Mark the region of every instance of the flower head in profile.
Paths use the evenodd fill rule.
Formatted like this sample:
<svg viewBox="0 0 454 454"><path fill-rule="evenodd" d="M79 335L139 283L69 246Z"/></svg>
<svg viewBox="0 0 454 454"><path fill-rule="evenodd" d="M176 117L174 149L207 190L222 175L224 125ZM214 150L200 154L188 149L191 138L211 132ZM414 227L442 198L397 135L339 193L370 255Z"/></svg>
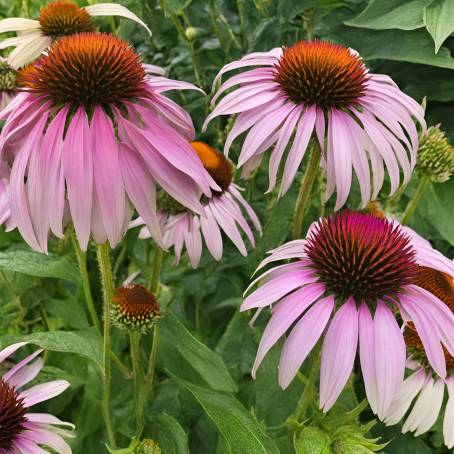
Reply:
<svg viewBox="0 0 454 454"><path fill-rule="evenodd" d="M194 153L185 137L194 135L191 119L185 111L162 94L165 90L195 88L189 84L157 76L147 76L138 56L129 44L111 35L91 32L63 37L50 48L47 54L21 72L20 83L25 88L1 114L5 124L0 136L0 153L12 163L10 185L12 214L24 239L36 250L46 251L49 230L61 238L66 204L81 247L85 250L91 233L98 244L109 240L112 248L120 241L130 222L130 202L145 221L154 239L162 246L162 234L157 219L155 198L157 185L182 204L199 213L204 213L199 194L211 195L211 188L219 189Z"/></svg>
<svg viewBox="0 0 454 454"><path fill-rule="evenodd" d="M322 337L320 381L320 406L325 412L334 404L350 376L358 348L367 397L374 412L382 419L389 409L393 398L404 378L406 351L404 338L396 318L397 311L405 319L414 323L415 329L420 336L430 364L439 376L446 377L446 364L441 345L450 352L454 353L454 317L450 310L434 295L415 283L414 279L419 266L429 266L454 277L454 265L418 235L394 221L359 212L342 211L313 223L305 240L295 240L272 251L270 256L263 261L259 269L272 262L290 259L296 260L268 270L253 282L262 284L244 300L241 310L262 309L273 304L271 317L262 336L253 370L253 376L265 355L281 336L290 331L281 354L279 369L279 384L286 389L313 348Z"/></svg>
<svg viewBox="0 0 454 454"><path fill-rule="evenodd" d="M72 450L63 438L73 436L70 431L63 429L65 426L73 429L74 425L62 421L50 414L30 412L31 407L59 395L69 387L69 383L64 380L57 380L32 386L28 388L23 388L38 375L43 366L43 360L37 356L43 351L39 349L10 368L0 379L0 452L5 454L14 453L40 453L49 452L43 448L45 446L60 454L71 454ZM11 345L0 352L0 364L27 343L22 342Z"/></svg>
<svg viewBox="0 0 454 454"><path fill-rule="evenodd" d="M216 116L238 114L226 141L224 150L227 154L231 145L239 135L247 131L238 163L242 167L245 176L258 167L266 150L272 148L269 163L269 192L275 187L280 170L283 166L280 195L285 194L291 185L311 141L318 142L321 149L321 164L327 176L326 200L337 190L336 210L344 205L349 194L354 172L359 183L363 205L376 197L383 184L385 165L389 175L392 194L400 185L400 168L403 172L403 181L408 182L416 161L418 136L413 116L426 128L421 106L402 92L388 76L369 73L360 56L351 49L325 41L299 41L287 48L249 54L240 60L227 64L218 74L215 83L228 71L249 67L256 67L232 77L222 84L213 98L214 110L207 118L204 127ZM219 99L225 92L236 86L240 86Z"/></svg>
<svg viewBox="0 0 454 454"><path fill-rule="evenodd" d="M438 350L442 349L445 357L447 369L447 378L441 379L433 370L425 352L423 343L413 324L409 322L405 327L404 334L405 341L410 354L406 364L410 374L405 380L396 394L384 420L387 425L396 424L405 416L412 405L414 403L403 424L402 432L414 432L418 436L428 431L435 423L442 409L444 395L446 387L448 398L443 419L443 430L444 442L448 449L453 449L454 442L454 355L443 346L435 345ZM451 275L429 267L419 267L414 283L432 294L444 303L454 313L454 282Z"/></svg>
<svg viewBox="0 0 454 454"><path fill-rule="evenodd" d="M429 177L431 181L438 183L447 181L454 172L454 148L449 142L443 131L437 126L431 126L421 138L418 154L417 163L417 171L423 176Z"/></svg>
<svg viewBox="0 0 454 454"><path fill-rule="evenodd" d="M141 332L145 332L156 322L160 315L158 303L153 293L141 285L135 284L128 284L116 289L113 300L112 313L112 318L118 327L129 330L136 330Z"/></svg>
<svg viewBox="0 0 454 454"><path fill-rule="evenodd" d="M56 0L49 3L41 8L39 18L35 20L24 18L7 18L0 21L0 33L11 32L16 32L18 36L0 41L0 49L11 47L16 47L8 57L9 64L16 69L26 65L36 59L56 40L64 36L85 32L92 32L96 30L92 18L96 16L121 16L132 20L140 24L151 34L151 32L144 22L139 19L136 15L123 6L115 3L101 3L80 7L75 2L68 0Z"/></svg>
<svg viewBox="0 0 454 454"><path fill-rule="evenodd" d="M202 252L202 236L210 253L215 260L221 260L223 253L222 231L231 240L243 256L247 256L247 249L241 234L244 233L252 246L255 246L254 234L249 223L261 234L261 224L256 214L241 194L241 189L233 181L233 171L231 163L223 154L203 142L192 142L191 144L206 170L221 189L213 192L211 197L203 196L201 200L205 210L205 216L201 216L184 207L166 194L162 193L158 197L158 203L164 234L164 243L167 248L174 248L176 265L179 261L184 247L186 248L192 267L197 267L200 261ZM149 238L150 234L146 226L140 232L140 238ZM139 218L133 222L131 226L143 225L143 221Z"/></svg>

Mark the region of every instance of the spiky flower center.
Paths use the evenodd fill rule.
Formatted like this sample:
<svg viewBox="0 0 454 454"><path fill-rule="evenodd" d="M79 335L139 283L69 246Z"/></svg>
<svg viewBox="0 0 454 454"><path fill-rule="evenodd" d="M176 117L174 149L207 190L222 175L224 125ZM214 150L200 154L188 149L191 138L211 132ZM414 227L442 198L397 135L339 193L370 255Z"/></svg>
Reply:
<svg viewBox="0 0 454 454"><path fill-rule="evenodd" d="M454 285L453 278L449 275L433 268L418 265L416 274L413 281L414 284L428 291L437 297L449 307L454 313ZM425 363L425 350L420 338L415 330L414 325L410 322L406 327L404 333L404 337L407 347L413 350L416 355ZM443 346L447 367L449 371L454 371L454 359Z"/></svg>
<svg viewBox="0 0 454 454"><path fill-rule="evenodd" d="M65 0L57 0L46 5L41 8L39 18L38 18L42 32L46 35L56 39L61 37L78 33L94 31L94 27L90 16L85 9L81 8L74 2Z"/></svg>
<svg viewBox="0 0 454 454"><path fill-rule="evenodd" d="M8 452L12 449L15 438L24 430L24 426L26 410L23 404L23 399L20 398L18 392L10 385L2 379L0 379L0 444L1 452Z"/></svg>
<svg viewBox="0 0 454 454"><path fill-rule="evenodd" d="M75 108L84 106L89 114L97 104L108 110L111 105L120 105L127 100L131 101L141 96L148 96L145 87L145 73L139 57L128 43L119 38L108 34L94 33L82 33L61 38L50 48L47 54L21 72L20 77L20 84L34 93L44 96L52 101L55 106L69 105Z"/></svg>
<svg viewBox="0 0 454 454"><path fill-rule="evenodd" d="M159 315L159 308L155 296L151 292L141 285L134 284L121 287L116 290L114 297L113 317L119 326L123 328L130 329L145 330L150 327Z"/></svg>
<svg viewBox="0 0 454 454"><path fill-rule="evenodd" d="M275 79L282 89L285 95L296 104L303 104L307 106L316 105L325 110L335 107L340 108L358 103L359 98L364 94L368 78L367 70L360 57L348 48L325 41L313 40L296 42L292 47L285 48L276 68L277 72Z"/></svg>
<svg viewBox="0 0 454 454"><path fill-rule="evenodd" d="M395 297L399 294L404 286L411 283L415 272L415 251L407 234L403 232L400 226L384 218L378 218L370 214L345 210L318 221L308 238L305 250L314 268L320 279L326 286L328 291L342 298L353 296L357 302L363 301L374 304L378 299L387 299Z"/></svg>
<svg viewBox="0 0 454 454"><path fill-rule="evenodd" d="M203 166L223 191L226 191L229 187L232 181L233 174L232 173L232 166L228 159L220 152L205 143L197 141L190 143L202 162Z"/></svg>
<svg viewBox="0 0 454 454"><path fill-rule="evenodd" d="M436 126L428 128L427 132L421 139L418 152L417 168L419 172L430 177L433 182L446 182L454 172L454 148L447 139L444 132Z"/></svg>
<svg viewBox="0 0 454 454"><path fill-rule="evenodd" d="M16 71L12 68L4 61L0 61L0 91L13 91L16 87Z"/></svg>

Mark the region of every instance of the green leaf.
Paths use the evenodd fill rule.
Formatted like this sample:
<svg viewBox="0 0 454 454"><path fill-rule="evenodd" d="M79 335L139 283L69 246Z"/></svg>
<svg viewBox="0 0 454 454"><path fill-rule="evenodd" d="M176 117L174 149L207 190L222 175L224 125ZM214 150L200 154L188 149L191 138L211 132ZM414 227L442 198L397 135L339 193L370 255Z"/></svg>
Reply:
<svg viewBox="0 0 454 454"><path fill-rule="evenodd" d="M413 30L424 26L423 13L426 6L430 4L432 0L413 0L409 1L395 0L372 0L364 10L356 17L346 22L347 25L364 28L379 30L390 29Z"/></svg>
<svg viewBox="0 0 454 454"><path fill-rule="evenodd" d="M435 53L437 53L443 43L454 31L454 2L451 0L435 0L424 9L424 23L426 27L433 39L435 44Z"/></svg>
<svg viewBox="0 0 454 454"><path fill-rule="evenodd" d="M158 358L163 367L172 373L191 381L195 381L205 384L214 389L229 392L236 392L236 386L229 373L226 366L221 357L195 338L173 313L169 311L161 322L161 337L158 352Z"/></svg>
<svg viewBox="0 0 454 454"><path fill-rule="evenodd" d="M263 432L261 427L253 417L241 403L232 396L194 385L186 382L181 382L193 395L216 426L224 438L228 446L229 452L233 454L278 454L279 450L270 437Z"/></svg>
<svg viewBox="0 0 454 454"><path fill-rule="evenodd" d="M188 440L188 436L180 424L174 417L164 413L152 416L150 423L150 428L151 438L157 442L162 452L166 454L184 454L189 453Z"/></svg>
<svg viewBox="0 0 454 454"><path fill-rule="evenodd" d="M191 2L191 0L162 0L161 5L162 5L167 16L175 15L179 15L180 14L188 7Z"/></svg>
<svg viewBox="0 0 454 454"><path fill-rule="evenodd" d="M102 346L102 339L95 327L90 329L81 331L65 331L37 332L26 335L6 335L0 337L0 347L4 348L9 345L16 342L27 342L37 345L42 348L47 350L65 353L73 353L90 359L95 362L97 366L102 369L102 361L103 357Z"/></svg>
<svg viewBox="0 0 454 454"><path fill-rule="evenodd" d="M330 439L328 435L322 430L318 428L314 427L307 427L303 429L295 440L294 445L296 454L331 454L330 445Z"/></svg>
<svg viewBox="0 0 454 454"><path fill-rule="evenodd" d="M8 251L4 252L0 252L0 270L12 271L32 276L41 277L59 278L68 280L77 284L81 283L80 273L77 267L66 257L57 256L52 254L47 255L31 251Z"/></svg>

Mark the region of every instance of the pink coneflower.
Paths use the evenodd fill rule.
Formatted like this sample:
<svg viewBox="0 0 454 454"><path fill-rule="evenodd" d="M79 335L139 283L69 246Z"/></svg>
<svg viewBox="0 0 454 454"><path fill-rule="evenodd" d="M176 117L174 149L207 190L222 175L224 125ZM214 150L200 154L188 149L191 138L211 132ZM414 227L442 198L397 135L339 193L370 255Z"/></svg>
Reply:
<svg viewBox="0 0 454 454"><path fill-rule="evenodd" d="M279 383L285 389L292 381L304 360L326 330L321 353L320 406L325 412L333 405L344 387L352 370L358 345L361 365L367 396L373 411L381 418L387 413L395 393L402 383L404 376L406 353L404 338L394 314L397 310L408 320L412 321L421 339L429 361L439 376L446 377L446 366L441 344L454 353L454 316L438 298L412 282L418 265L428 266L454 276L453 263L416 236L393 221L358 212L343 211L320 220L312 225L305 240L295 240L272 251L270 256L261 263L259 269L271 262L289 259L297 260L269 270L257 279L263 284L243 301L241 310L260 309L276 303L272 310L272 315L261 340L253 370L253 376L265 355L281 336L293 326L282 350L279 368Z"/></svg>
<svg viewBox="0 0 454 454"><path fill-rule="evenodd" d="M48 400L59 395L69 387L69 383L64 380L57 380L32 386L27 389L22 389L38 375L43 366L42 358L35 359L43 350L38 350L15 365L0 378L0 454L28 454L49 452L43 447L47 447L60 454L71 454L72 450L62 437L72 436L71 432L62 428L66 426L73 429L74 425L62 421L52 415L44 413L30 413L29 409L35 405ZM22 342L11 345L0 352L0 364L26 343Z"/></svg>
<svg viewBox="0 0 454 454"><path fill-rule="evenodd" d="M399 166L403 169L404 182L408 181L415 165L418 146L418 136L412 115L425 127L422 108L412 99L400 91L394 82L386 75L370 74L357 53L348 48L328 42L315 40L299 42L287 48L249 54L223 67L215 80L215 84L225 72L246 67L259 67L234 76L222 84L213 99L213 104L227 90L237 85L241 86L223 97L206 120L204 127L217 115L239 114L227 138L224 151L228 153L231 144L239 135L248 130L237 165L243 167L245 176L259 165L265 151L274 145L269 164L269 192L275 187L280 164L288 147L279 195L288 190L303 159L311 139L318 140L322 151L322 164L327 176L326 200L337 190L336 210L346 203L352 181L352 167L359 182L363 204L376 197L383 184L385 163L390 179L393 194L400 183Z"/></svg>
<svg viewBox="0 0 454 454"><path fill-rule="evenodd" d="M162 237L156 214L155 196L157 184L182 204L199 213L203 213L200 192L211 195L210 187L219 189L202 165L183 135L193 135L193 127L189 115L175 103L163 96L162 92L176 88L196 88L189 84L160 77L146 76L138 56L129 44L111 35L96 33L83 33L62 38L38 61L21 72L20 82L25 88L2 114L5 124L0 136L0 152L12 161L11 178L11 206L12 214L23 237L35 249L46 252L49 229L60 238L63 234L63 216L67 200L72 221L81 247L85 250L91 233L98 244L108 240L113 248L121 239L130 221L130 201L146 223L154 239L162 245Z"/></svg>
<svg viewBox="0 0 454 454"><path fill-rule="evenodd" d="M387 425L397 424L405 415L415 400L414 405L406 418L402 428L403 433L410 431L414 432L417 437L427 431L435 424L442 407L445 387L447 389L448 397L443 422L443 430L444 442L448 449L452 449L454 444L454 356L443 347L447 368L447 377L443 380L435 374L428 360L420 337L410 321L405 327L404 335L405 341L411 355L407 362L407 366L411 373L405 380L395 396L384 420ZM445 303L450 310L454 312L454 282L451 275L426 267L420 267L414 283L431 293Z"/></svg>
<svg viewBox="0 0 454 454"><path fill-rule="evenodd" d="M122 5L111 3L101 3L80 7L74 2L67 0L58 0L49 3L41 8L39 18L35 20L24 18L7 18L0 21L0 33L11 32L16 32L18 36L0 41L0 49L11 47L16 47L8 57L9 64L16 69L26 65L39 57L53 42L61 37L83 32L91 32L96 30L92 17L97 16L121 16L132 20L140 24L151 34L151 32L144 22L140 20L137 16Z"/></svg>
<svg viewBox="0 0 454 454"><path fill-rule="evenodd" d="M224 155L203 142L191 142L192 146L208 172L222 190L214 192L211 197L202 197L201 202L204 206L206 215L202 217L169 199L165 195L157 200L164 232L164 243L167 248L174 247L175 257L175 264L179 263L183 249L185 246L191 263L194 268L198 266L202 252L202 235L209 251L215 260L221 260L223 252L222 231L231 240L243 256L247 256L247 250L242 237L241 230L245 234L252 246L255 246L254 234L243 212L244 211L257 231L261 234L261 225L254 211L241 194L241 190L232 180L232 165ZM145 226L140 233L140 238L150 238L150 233ZM139 219L132 223L132 227L139 225L144 222Z"/></svg>
<svg viewBox="0 0 454 454"><path fill-rule="evenodd" d="M16 225L11 215L10 192L10 186L9 182L10 178L10 169L7 163L3 161L0 164L0 225L4 225L6 231L10 231L14 229Z"/></svg>

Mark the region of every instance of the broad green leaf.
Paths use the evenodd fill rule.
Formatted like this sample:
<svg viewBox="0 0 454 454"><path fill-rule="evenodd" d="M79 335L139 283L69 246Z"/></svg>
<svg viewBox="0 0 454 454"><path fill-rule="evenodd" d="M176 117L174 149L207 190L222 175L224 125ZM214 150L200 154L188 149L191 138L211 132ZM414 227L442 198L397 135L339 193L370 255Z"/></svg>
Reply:
<svg viewBox="0 0 454 454"><path fill-rule="evenodd" d="M423 13L426 6L430 4L432 0L412 0L408 1L396 0L372 0L364 10L356 17L346 22L347 25L358 27L378 30L391 29L413 30L424 26Z"/></svg>
<svg viewBox="0 0 454 454"><path fill-rule="evenodd" d="M333 26L328 28L324 34L323 37L348 46L358 51L362 58L366 60L372 60L383 59L409 62L434 66L442 68L454 69L454 60L449 50L443 47L437 54L434 54L433 46L433 42L429 34L423 29L410 31L394 30L363 30L356 28L339 25L338 18L334 17L330 20Z"/></svg>
<svg viewBox="0 0 454 454"><path fill-rule="evenodd" d="M151 430L150 431L152 439L157 442L162 452L166 454L184 454L189 453L188 442L188 436L178 421L174 417L164 413L153 416L150 421Z"/></svg>
<svg viewBox="0 0 454 454"><path fill-rule="evenodd" d="M77 284L81 283L80 273L76 266L66 257L57 256L52 254L46 255L31 251L8 251L4 252L0 252L0 270L12 271L32 276L41 277L59 278L68 280Z"/></svg>
<svg viewBox="0 0 454 454"><path fill-rule="evenodd" d="M182 382L185 387L190 391L216 426L224 438L228 446L229 452L233 454L278 454L279 450L270 437L263 432L259 424L242 404L232 396L212 390L199 387L186 382Z"/></svg>
<svg viewBox="0 0 454 454"><path fill-rule="evenodd" d="M37 332L26 335L6 335L0 337L0 347L4 348L9 345L16 342L27 342L37 345L42 348L47 350L65 353L73 353L91 359L102 369L102 341L101 337L95 328L81 331L65 331Z"/></svg>
<svg viewBox="0 0 454 454"><path fill-rule="evenodd" d="M437 53L443 43L454 31L454 0L435 0L424 9L424 24L434 40L435 48L435 53Z"/></svg>
<svg viewBox="0 0 454 454"><path fill-rule="evenodd" d="M158 355L160 362L164 368L175 374L188 380L207 384L211 388L228 392L236 392L236 386L229 373L225 364L219 355L195 338L170 310L161 323L161 336L158 351Z"/></svg>
<svg viewBox="0 0 454 454"><path fill-rule="evenodd" d="M330 439L328 435L322 430L318 428L314 427L305 427L299 434L295 439L294 446L296 454L331 454L330 445Z"/></svg>

